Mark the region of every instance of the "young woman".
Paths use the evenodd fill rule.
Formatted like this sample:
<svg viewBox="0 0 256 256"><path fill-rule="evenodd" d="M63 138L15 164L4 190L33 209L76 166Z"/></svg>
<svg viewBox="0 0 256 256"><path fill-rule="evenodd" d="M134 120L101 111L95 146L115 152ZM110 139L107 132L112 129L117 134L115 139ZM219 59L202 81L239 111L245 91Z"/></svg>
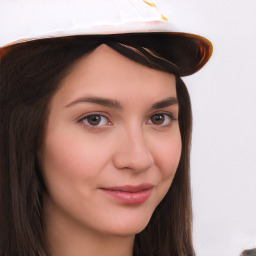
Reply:
<svg viewBox="0 0 256 256"><path fill-rule="evenodd" d="M0 222L1 228L0 255L9 256L47 256L77 256L116 255L129 256L133 255L144 256L194 255L191 233L191 205L189 171L189 155L191 131L191 110L189 96L185 86L180 77L196 72L209 59L211 52L211 45L206 39L192 35L172 33L139 33L135 31L131 34L113 33L106 35L81 35L32 40L3 47L1 51L1 169L0 175L1 203Z"/></svg>

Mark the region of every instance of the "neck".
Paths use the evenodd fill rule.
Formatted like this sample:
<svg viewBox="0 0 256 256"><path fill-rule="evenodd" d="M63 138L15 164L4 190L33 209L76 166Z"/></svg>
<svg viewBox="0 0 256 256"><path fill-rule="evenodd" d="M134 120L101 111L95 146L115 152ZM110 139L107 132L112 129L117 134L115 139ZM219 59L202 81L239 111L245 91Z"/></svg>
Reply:
<svg viewBox="0 0 256 256"><path fill-rule="evenodd" d="M44 230L46 239L46 243L50 256L96 256L100 255L109 256L117 255L128 256L132 256L133 252L134 235L130 236L119 236L111 234L104 233L91 229L83 224L79 223L74 220L69 219L64 214L54 215L50 209L44 209Z"/></svg>

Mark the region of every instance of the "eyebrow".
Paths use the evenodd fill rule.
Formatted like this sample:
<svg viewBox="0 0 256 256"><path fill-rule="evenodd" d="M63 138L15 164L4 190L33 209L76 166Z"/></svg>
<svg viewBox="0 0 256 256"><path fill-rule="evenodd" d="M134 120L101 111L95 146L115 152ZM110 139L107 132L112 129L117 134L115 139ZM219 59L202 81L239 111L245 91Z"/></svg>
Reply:
<svg viewBox="0 0 256 256"><path fill-rule="evenodd" d="M79 98L65 106L66 107L70 107L77 104L82 103L91 103L95 104L112 108L120 110L123 110L123 105L122 107L121 103L116 100L106 98L98 97L81 97L83 98ZM171 105L178 104L178 101L176 97L169 97L167 98L157 102L152 105L151 110L154 110L171 106Z"/></svg>
<svg viewBox="0 0 256 256"><path fill-rule="evenodd" d="M153 104L154 105L150 108L153 110L163 108L168 107L175 104L178 104L178 99L175 97L171 97L167 98Z"/></svg>
<svg viewBox="0 0 256 256"><path fill-rule="evenodd" d="M121 110L123 109L122 105L117 101L115 100L99 97L82 97L84 98L80 98L72 102L65 106L66 107L70 107L76 104L83 103L91 103L100 105L116 109Z"/></svg>

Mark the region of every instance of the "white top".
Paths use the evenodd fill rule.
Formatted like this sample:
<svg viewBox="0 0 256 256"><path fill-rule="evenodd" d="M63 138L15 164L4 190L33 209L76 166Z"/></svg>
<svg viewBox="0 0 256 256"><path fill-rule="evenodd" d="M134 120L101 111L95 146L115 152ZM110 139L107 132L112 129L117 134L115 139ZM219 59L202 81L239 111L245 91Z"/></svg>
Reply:
<svg viewBox="0 0 256 256"><path fill-rule="evenodd" d="M157 7L152 1L142 0L46 0L0 0L0 47L20 41L26 41L43 38L59 37L73 35L126 33L133 32L179 32L169 20Z"/></svg>

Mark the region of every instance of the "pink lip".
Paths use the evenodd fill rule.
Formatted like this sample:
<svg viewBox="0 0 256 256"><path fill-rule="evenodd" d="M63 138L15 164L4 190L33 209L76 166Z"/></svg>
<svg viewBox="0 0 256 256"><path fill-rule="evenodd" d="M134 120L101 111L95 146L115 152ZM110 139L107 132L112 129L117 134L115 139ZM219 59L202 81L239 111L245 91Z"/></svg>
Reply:
<svg viewBox="0 0 256 256"><path fill-rule="evenodd" d="M101 188L102 191L108 195L109 195L115 199L122 202L126 204L137 204L142 203L147 200L151 193L152 189L154 186L151 184L146 183L137 186L129 185L113 187L105 188Z"/></svg>

